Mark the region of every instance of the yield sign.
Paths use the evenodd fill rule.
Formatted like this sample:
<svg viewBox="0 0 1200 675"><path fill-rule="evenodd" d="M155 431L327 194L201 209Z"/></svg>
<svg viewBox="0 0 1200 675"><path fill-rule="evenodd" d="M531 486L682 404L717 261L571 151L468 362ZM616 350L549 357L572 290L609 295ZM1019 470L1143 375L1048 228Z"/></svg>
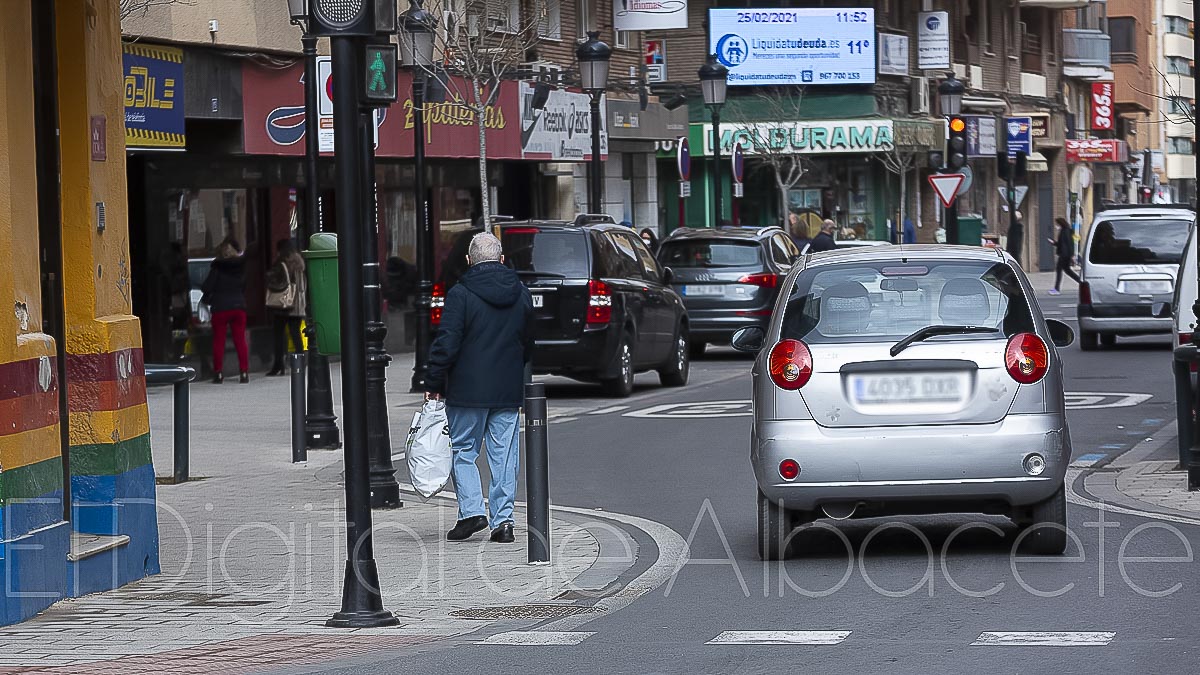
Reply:
<svg viewBox="0 0 1200 675"><path fill-rule="evenodd" d="M939 199L944 207L948 207L952 205L957 195L959 188L965 179L965 175L960 173L954 174L931 174L928 179Z"/></svg>

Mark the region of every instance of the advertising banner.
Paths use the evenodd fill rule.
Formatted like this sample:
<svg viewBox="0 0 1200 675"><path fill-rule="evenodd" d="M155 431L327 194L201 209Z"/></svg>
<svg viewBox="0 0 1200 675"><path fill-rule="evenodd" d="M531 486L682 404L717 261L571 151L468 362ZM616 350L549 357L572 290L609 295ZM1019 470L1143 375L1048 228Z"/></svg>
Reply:
<svg viewBox="0 0 1200 675"><path fill-rule="evenodd" d="M1071 163L1120 163L1128 161L1128 146L1122 141L1114 139L1066 139L1065 144L1066 162Z"/></svg>
<svg viewBox="0 0 1200 675"><path fill-rule="evenodd" d="M525 158L561 161L586 161L591 159L591 123L590 98L588 94L560 89L552 90L544 108L536 111L531 105L534 89L528 82L520 82L521 119L520 134L522 154ZM604 128L600 132L602 158L607 155L608 134ZM606 98L602 98L600 103L601 121L607 118Z"/></svg>
<svg viewBox="0 0 1200 675"><path fill-rule="evenodd" d="M1007 147L1007 156L1014 159L1019 151L1028 155L1032 153L1032 119L1027 116L1022 117L1006 117L1005 124Z"/></svg>
<svg viewBox="0 0 1200 675"><path fill-rule="evenodd" d="M919 12L918 23L918 68L922 70L941 69L947 69L951 67L950 25L948 12L942 11Z"/></svg>
<svg viewBox="0 0 1200 675"><path fill-rule="evenodd" d="M644 59L646 70L646 79L648 83L658 83L666 81L666 48L664 40L645 40L644 45L645 52Z"/></svg>
<svg viewBox="0 0 1200 675"><path fill-rule="evenodd" d="M878 38L879 42L878 59L878 74L885 75L907 76L909 72L909 37L904 35L879 33Z"/></svg>
<svg viewBox="0 0 1200 675"><path fill-rule="evenodd" d="M1105 131L1112 130L1114 126L1114 91L1112 82L1093 82L1092 86L1091 107L1091 120L1090 129L1097 131Z"/></svg>
<svg viewBox="0 0 1200 675"><path fill-rule="evenodd" d="M614 30L623 31L635 31L688 28L687 18L688 8L687 0L613 0L613 22Z"/></svg>
<svg viewBox="0 0 1200 675"><path fill-rule="evenodd" d="M138 43L124 43L123 50L124 94L126 148L130 149L181 150L185 148L184 82L183 51L177 48Z"/></svg>
<svg viewBox="0 0 1200 675"><path fill-rule="evenodd" d="M772 9L709 9L710 50L729 71L728 84L734 86L776 85L824 85L873 84L876 78L875 17L873 8L776 8Z"/></svg>
<svg viewBox="0 0 1200 675"><path fill-rule="evenodd" d="M992 116L963 116L966 126L965 132L968 157L995 157L998 151L996 118Z"/></svg>

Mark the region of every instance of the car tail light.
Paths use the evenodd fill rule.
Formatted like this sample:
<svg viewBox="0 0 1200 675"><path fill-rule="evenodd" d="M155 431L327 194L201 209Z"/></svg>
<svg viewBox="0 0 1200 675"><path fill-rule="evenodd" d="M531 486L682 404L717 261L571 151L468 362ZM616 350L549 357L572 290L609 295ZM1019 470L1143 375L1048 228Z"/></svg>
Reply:
<svg viewBox="0 0 1200 675"><path fill-rule="evenodd" d="M794 480L800 473L800 466L795 460L788 458L781 461L779 467L779 472L781 477L787 480Z"/></svg>
<svg viewBox="0 0 1200 675"><path fill-rule="evenodd" d="M432 326L436 327L440 325L445 304L445 285L442 283L435 283L433 287L430 302L430 322Z"/></svg>
<svg viewBox="0 0 1200 675"><path fill-rule="evenodd" d="M1088 282L1081 282L1079 285L1079 290L1078 301L1080 305L1092 305L1092 299L1090 290L1090 286Z"/></svg>
<svg viewBox="0 0 1200 675"><path fill-rule="evenodd" d="M611 290L605 282L592 279L589 283L589 297L587 315L587 324L606 324L610 322L612 314L612 297Z"/></svg>
<svg viewBox="0 0 1200 675"><path fill-rule="evenodd" d="M774 274L760 273L745 275L738 279L737 283L742 284L754 285L765 288L777 288L779 284L779 276Z"/></svg>
<svg viewBox="0 0 1200 675"><path fill-rule="evenodd" d="M787 390L799 390L811 379L813 362L810 350L803 342L791 339L785 339L776 344L769 353L768 366L770 377L777 387Z"/></svg>
<svg viewBox="0 0 1200 675"><path fill-rule="evenodd" d="M1049 353L1046 345L1040 337L1031 333L1020 333L1010 338L1007 345L1005 357L1006 368L1013 379L1022 384L1032 384L1037 382L1047 373L1049 362Z"/></svg>

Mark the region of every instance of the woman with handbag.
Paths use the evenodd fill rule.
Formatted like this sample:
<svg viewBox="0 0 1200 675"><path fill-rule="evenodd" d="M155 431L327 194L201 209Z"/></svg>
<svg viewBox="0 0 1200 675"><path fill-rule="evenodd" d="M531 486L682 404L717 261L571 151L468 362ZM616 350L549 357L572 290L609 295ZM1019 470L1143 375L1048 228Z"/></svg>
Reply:
<svg viewBox="0 0 1200 675"><path fill-rule="evenodd" d="M306 287L305 262L291 239L278 241L276 260L267 274L267 289L266 304L273 316L274 361L267 376L278 376L285 374L284 355L287 351L287 337L289 333L295 350L302 351L301 323L306 309Z"/></svg>
<svg viewBox="0 0 1200 675"><path fill-rule="evenodd" d="M211 308L212 341L214 376L213 383L219 384L223 382L226 326L230 329L238 359L241 383L248 383L248 347L246 338L245 263L238 241L227 237L218 247L208 275L202 287L203 293L202 301Z"/></svg>

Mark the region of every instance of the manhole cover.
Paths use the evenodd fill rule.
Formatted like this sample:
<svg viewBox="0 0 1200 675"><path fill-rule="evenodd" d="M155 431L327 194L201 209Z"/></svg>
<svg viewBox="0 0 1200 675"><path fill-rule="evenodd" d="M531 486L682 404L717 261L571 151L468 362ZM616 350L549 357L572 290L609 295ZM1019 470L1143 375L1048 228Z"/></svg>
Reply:
<svg viewBox="0 0 1200 675"><path fill-rule="evenodd" d="M594 612L593 608L568 605L520 605L518 606L502 606L468 609L452 611L450 615L460 618L483 620L508 619L556 619L581 614Z"/></svg>

